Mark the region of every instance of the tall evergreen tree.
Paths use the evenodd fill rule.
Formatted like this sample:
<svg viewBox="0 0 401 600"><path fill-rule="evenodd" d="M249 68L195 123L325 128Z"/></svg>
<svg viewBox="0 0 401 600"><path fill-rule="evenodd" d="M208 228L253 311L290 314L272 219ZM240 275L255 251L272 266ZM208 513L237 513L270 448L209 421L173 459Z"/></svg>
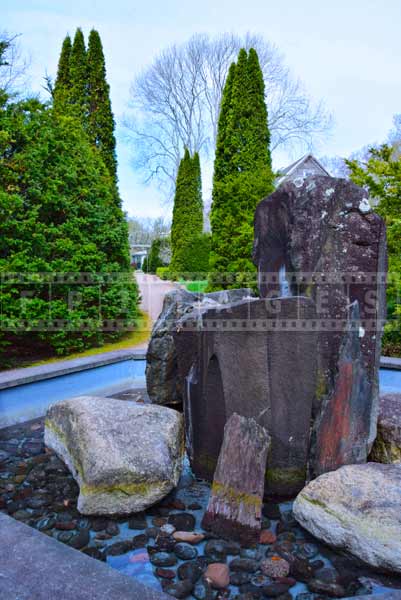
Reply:
<svg viewBox="0 0 401 600"><path fill-rule="evenodd" d="M87 60L88 78L88 97L89 105L88 132L90 140L100 151L102 157L112 177L117 179L116 142L114 133L115 125L114 119L111 107L110 94L110 89L106 79L106 75L105 60L101 40L99 34L96 30L91 30L89 37Z"/></svg>
<svg viewBox="0 0 401 600"><path fill-rule="evenodd" d="M240 284L251 284L248 274L256 271L251 259L253 239L253 222L254 212L259 201L273 189L273 176L269 146L270 140L267 119L267 111L264 96L264 85L263 78L256 51L251 49L248 54L243 48L239 54L236 66L231 68L227 78L222 100L214 172L211 217L212 236L211 241L209 290L236 287ZM226 280L225 274L231 274Z"/></svg>
<svg viewBox="0 0 401 600"><path fill-rule="evenodd" d="M54 108L57 110L66 110L68 103L68 99L70 91L71 82L70 75L70 60L72 47L70 35L67 35L64 39L58 65L58 69L54 87Z"/></svg>
<svg viewBox="0 0 401 600"><path fill-rule="evenodd" d="M178 169L174 202L171 235L172 258L170 268L172 273L181 274L203 269L197 258L197 242L202 235L203 227L203 210L200 162L198 152L192 158L187 147Z"/></svg>
<svg viewBox="0 0 401 600"><path fill-rule="evenodd" d="M81 29L78 28L75 34L70 57L70 87L69 100L73 110L73 114L80 118L85 129L87 129L88 109L88 82L87 55L84 37Z"/></svg>

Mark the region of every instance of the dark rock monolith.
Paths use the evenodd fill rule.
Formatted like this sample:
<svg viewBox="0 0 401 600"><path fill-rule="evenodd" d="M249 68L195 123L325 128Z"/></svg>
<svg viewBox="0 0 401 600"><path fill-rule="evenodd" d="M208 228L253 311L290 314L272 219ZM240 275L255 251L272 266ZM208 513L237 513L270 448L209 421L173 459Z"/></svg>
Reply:
<svg viewBox="0 0 401 600"><path fill-rule="evenodd" d="M314 418L309 466L311 475L315 476L346 464L365 462L375 437L378 408L378 374L382 325L385 314L385 286L387 265L385 228L383 220L372 210L365 190L344 179L316 176L298 184L286 183L258 205L255 215L254 261L259 270L259 288L262 298L282 294L284 289L289 296L306 295L314 300L316 308L317 353L318 369L313 405ZM295 374L301 382L304 373L300 372Z"/></svg>
<svg viewBox="0 0 401 600"><path fill-rule="evenodd" d="M244 417L234 413L227 422L224 429L224 436L212 485L211 494L206 512L203 518L202 526L220 536L238 541L243 545L250 546L257 544L260 535L266 464L266 460L270 445L270 438L266 430L256 423L254 419Z"/></svg>

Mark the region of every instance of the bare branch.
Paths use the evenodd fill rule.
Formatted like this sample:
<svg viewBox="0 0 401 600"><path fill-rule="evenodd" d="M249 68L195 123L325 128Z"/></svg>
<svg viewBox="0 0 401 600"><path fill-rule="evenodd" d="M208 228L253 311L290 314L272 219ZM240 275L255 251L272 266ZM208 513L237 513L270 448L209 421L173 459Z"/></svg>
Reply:
<svg viewBox="0 0 401 600"><path fill-rule="evenodd" d="M155 180L167 195L171 195L179 162L186 146L192 152L201 152L205 157L212 158L216 141L218 117L223 89L230 64L235 61L241 48L255 48L258 54L265 81L272 150L282 147L299 150L310 148L331 129L331 119L322 102L314 105L299 81L293 78L276 46L265 40L262 36L249 33L243 37L226 32L214 38L204 34L196 34L183 44L167 47L132 83L130 93L130 115L123 120L134 149L133 166L144 174L146 180Z"/></svg>

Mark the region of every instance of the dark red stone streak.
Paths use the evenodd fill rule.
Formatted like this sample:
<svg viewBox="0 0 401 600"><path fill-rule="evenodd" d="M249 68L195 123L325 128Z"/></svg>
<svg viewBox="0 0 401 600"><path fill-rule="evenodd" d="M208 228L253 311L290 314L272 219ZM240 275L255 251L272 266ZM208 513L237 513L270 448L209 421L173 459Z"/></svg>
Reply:
<svg viewBox="0 0 401 600"><path fill-rule="evenodd" d="M352 363L349 362L340 364L338 376L334 393L330 401L330 407L326 409L324 416L320 424L317 441L317 462L322 473L328 471L335 469L339 464L346 464L346 457L344 453L344 442L349 439L351 429L350 398L352 390L353 378L353 372Z"/></svg>

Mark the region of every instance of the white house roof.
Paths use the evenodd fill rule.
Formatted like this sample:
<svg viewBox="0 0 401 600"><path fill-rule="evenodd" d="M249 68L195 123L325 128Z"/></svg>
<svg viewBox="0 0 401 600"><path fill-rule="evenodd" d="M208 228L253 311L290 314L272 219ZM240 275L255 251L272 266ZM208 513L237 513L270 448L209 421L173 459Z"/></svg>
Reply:
<svg viewBox="0 0 401 600"><path fill-rule="evenodd" d="M302 167L307 166L311 173L323 175L330 176L330 174L312 154L307 154L302 157L296 161L285 168L279 170L279 176L276 181L276 188L283 183L283 182L293 178L293 176L297 174L297 172L302 170Z"/></svg>

